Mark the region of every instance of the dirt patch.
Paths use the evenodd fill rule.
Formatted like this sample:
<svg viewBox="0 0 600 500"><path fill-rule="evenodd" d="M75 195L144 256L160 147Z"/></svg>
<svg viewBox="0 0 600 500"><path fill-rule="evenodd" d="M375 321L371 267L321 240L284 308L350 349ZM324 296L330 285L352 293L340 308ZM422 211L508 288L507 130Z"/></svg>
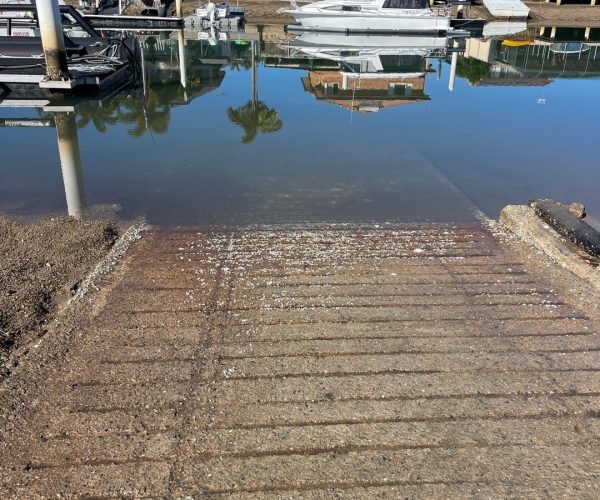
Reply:
<svg viewBox="0 0 600 500"><path fill-rule="evenodd" d="M0 217L0 378L7 373L6 362L9 350L23 344L29 339L44 334L46 325L54 318L60 304L76 290L79 282L108 251L114 243L119 233L117 225L109 221L80 221L64 218L48 219L29 224L19 223Z"/></svg>

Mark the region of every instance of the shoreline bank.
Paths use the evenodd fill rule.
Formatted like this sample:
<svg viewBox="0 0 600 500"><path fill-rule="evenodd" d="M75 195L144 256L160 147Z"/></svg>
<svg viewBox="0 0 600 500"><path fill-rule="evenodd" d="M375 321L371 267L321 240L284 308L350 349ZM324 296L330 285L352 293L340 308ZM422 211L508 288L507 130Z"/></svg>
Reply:
<svg viewBox="0 0 600 500"><path fill-rule="evenodd" d="M5 365L10 359L10 353L35 338L44 335L47 325L54 319L59 308L76 292L81 281L112 248L122 230L116 223L108 220L96 221L80 221L63 217L44 219L29 223L19 222L1 216L0 221L0 315L0 378L11 370Z"/></svg>

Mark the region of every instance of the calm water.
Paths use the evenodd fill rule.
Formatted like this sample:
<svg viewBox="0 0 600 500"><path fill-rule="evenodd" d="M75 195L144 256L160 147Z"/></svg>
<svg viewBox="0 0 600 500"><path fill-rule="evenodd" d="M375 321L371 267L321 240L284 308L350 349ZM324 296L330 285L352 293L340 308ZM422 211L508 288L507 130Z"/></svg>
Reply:
<svg viewBox="0 0 600 500"><path fill-rule="evenodd" d="M0 213L21 216L114 213L123 218L143 216L155 224L195 224L217 222L436 220L464 220L472 218L474 206L495 218L502 206L544 196L564 201L583 201L592 215L600 215L600 173L598 127L600 115L600 55L592 43L567 56L560 51L573 49L490 40L460 40L454 91L449 91L453 43L444 39L324 37L308 37L290 45L222 43L215 46L197 40L186 42L187 89L181 87L176 37L144 36L146 90L142 83L111 98L62 103L63 108L0 107L0 115L12 126L15 118L35 119L46 127L7 127L0 130ZM57 136L61 137L62 172ZM73 105L74 113L65 113L66 105Z"/></svg>

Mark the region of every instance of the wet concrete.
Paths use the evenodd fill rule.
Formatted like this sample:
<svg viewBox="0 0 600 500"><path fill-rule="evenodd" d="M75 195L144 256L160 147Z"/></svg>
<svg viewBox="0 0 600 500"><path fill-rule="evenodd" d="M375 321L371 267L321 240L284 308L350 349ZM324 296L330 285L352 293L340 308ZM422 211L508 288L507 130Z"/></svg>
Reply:
<svg viewBox="0 0 600 500"><path fill-rule="evenodd" d="M547 262L541 255L481 222L462 223L285 225L152 231L135 243L107 282L93 318L74 334L60 363L34 374L38 385L22 395L21 417L10 420L1 445L0 485L4 497L68 496L192 497L211 496L311 498L430 497L498 497L563 496L593 497L598 486L599 460L600 354L598 296L577 279ZM14 373L11 383L29 374L25 368Z"/></svg>

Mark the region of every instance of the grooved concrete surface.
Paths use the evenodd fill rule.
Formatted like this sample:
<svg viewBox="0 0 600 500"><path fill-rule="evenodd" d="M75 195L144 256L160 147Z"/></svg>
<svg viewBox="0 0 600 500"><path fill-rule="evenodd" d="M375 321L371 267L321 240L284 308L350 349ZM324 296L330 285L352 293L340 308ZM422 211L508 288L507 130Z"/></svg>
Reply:
<svg viewBox="0 0 600 500"><path fill-rule="evenodd" d="M310 498L431 497L594 497L600 484L600 362L597 312L584 309L565 289L538 271L529 269L521 256L478 223L367 226L257 227L226 231L158 231L147 234L131 248L97 319L73 344L60 369L48 379L32 405L35 409L25 428L15 430L4 445L1 470L3 498L66 497L189 497L210 496Z"/></svg>

